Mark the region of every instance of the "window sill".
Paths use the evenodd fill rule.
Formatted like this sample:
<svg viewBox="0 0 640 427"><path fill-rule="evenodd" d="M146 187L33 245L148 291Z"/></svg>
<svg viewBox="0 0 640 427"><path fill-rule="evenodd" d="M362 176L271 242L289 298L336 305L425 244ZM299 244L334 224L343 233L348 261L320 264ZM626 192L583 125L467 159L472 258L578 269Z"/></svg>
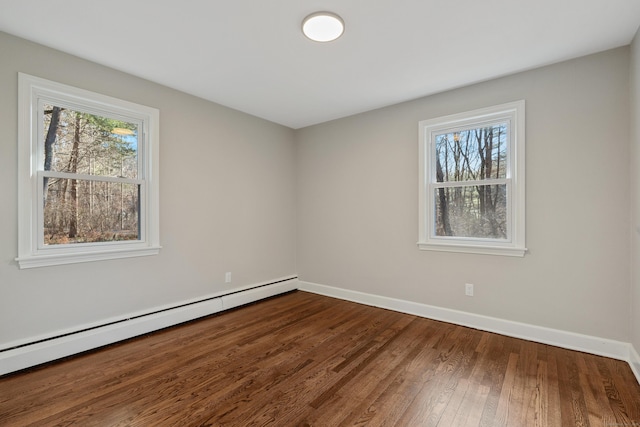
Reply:
<svg viewBox="0 0 640 427"><path fill-rule="evenodd" d="M418 246L420 250L424 250L445 252L464 253L505 256L518 257L523 257L527 251L527 248L521 247L504 247L498 246L459 244L435 243L418 242Z"/></svg>
<svg viewBox="0 0 640 427"><path fill-rule="evenodd" d="M76 253L30 255L22 257L16 258L19 268L24 269L60 265L106 260L129 258L133 257L157 255L162 247L158 246L156 247L148 247L139 249L111 250Z"/></svg>

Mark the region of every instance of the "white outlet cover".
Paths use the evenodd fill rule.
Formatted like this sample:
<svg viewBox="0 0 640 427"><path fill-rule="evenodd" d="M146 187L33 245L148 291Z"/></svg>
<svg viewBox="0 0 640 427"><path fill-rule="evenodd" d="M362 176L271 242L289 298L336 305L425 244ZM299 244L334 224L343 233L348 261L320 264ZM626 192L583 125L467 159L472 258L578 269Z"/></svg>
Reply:
<svg viewBox="0 0 640 427"><path fill-rule="evenodd" d="M474 285L472 284L465 284L465 294L468 296L473 296L474 294Z"/></svg>

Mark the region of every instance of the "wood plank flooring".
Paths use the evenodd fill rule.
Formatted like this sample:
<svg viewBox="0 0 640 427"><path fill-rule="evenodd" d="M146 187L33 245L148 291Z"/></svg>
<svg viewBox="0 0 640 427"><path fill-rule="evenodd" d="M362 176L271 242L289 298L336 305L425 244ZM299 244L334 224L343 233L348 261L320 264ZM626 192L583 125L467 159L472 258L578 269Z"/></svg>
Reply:
<svg viewBox="0 0 640 427"><path fill-rule="evenodd" d="M640 427L640 386L626 363L614 360L298 291L39 367L0 378L0 426L43 426L66 425L93 426L533 426L567 426Z"/></svg>

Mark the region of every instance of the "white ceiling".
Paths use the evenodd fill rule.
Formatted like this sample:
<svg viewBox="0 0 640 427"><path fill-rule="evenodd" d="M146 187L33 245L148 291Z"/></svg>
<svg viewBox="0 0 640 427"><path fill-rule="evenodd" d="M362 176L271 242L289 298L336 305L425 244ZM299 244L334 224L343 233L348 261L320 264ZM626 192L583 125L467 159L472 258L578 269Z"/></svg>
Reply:
<svg viewBox="0 0 640 427"><path fill-rule="evenodd" d="M295 129L412 99L523 70L629 44L640 25L640 0L219 0L118 0L98 1L76 0L0 0L0 30L97 62ZM300 34L301 21L306 15L319 10L333 11L343 17L346 25L344 36L332 43L313 43Z"/></svg>

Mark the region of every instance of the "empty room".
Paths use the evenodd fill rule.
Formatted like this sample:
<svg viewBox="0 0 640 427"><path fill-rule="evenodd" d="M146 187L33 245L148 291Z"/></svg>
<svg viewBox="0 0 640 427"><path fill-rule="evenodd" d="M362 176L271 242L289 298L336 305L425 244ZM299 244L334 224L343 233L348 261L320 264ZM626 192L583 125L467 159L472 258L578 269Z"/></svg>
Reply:
<svg viewBox="0 0 640 427"><path fill-rule="evenodd" d="M96 426L640 426L640 4L639 0L485 1L313 1L167 2L0 0L0 400L0 426L63 425Z"/></svg>

